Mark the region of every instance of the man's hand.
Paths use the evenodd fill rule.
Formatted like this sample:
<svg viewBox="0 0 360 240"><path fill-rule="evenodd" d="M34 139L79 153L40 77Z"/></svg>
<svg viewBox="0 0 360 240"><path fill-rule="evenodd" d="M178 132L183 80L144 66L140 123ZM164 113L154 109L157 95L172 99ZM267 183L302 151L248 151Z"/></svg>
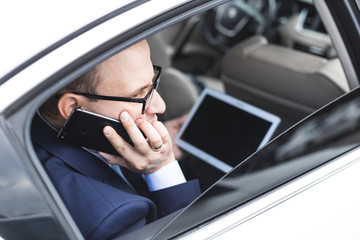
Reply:
<svg viewBox="0 0 360 240"><path fill-rule="evenodd" d="M174 145L174 141L181 127L186 120L188 116L189 115L184 115L184 116L164 122L164 124L168 131L173 143L173 149L175 157L179 161L182 155L182 152L179 147L175 144Z"/></svg>
<svg viewBox="0 0 360 240"><path fill-rule="evenodd" d="M134 121L127 112L122 112L120 118L121 122L128 133L134 145L133 147L120 136L116 132L114 129L109 126L104 127L103 132L106 137L121 156L116 156L104 153L100 153L109 163L119 165L125 167L134 172L145 174L149 174L159 169L165 165L175 160L175 159L172 147L172 140L165 126L160 121L155 121L151 123L143 119L137 119L134 123ZM139 128L143 131L147 138L145 139Z"/></svg>

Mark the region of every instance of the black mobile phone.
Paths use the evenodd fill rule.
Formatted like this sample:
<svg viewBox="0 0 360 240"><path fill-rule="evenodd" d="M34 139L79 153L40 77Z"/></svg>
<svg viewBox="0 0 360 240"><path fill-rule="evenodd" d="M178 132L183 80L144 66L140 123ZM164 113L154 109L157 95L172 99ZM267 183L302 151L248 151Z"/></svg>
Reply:
<svg viewBox="0 0 360 240"><path fill-rule="evenodd" d="M103 128L106 126L110 126L126 141L133 145L129 136L122 124L119 120L108 117L95 113L78 108L73 110L71 114L59 132L57 136L59 140L65 141L69 143L95 150L108 153L115 155L120 155L113 147L104 135L103 132Z"/></svg>

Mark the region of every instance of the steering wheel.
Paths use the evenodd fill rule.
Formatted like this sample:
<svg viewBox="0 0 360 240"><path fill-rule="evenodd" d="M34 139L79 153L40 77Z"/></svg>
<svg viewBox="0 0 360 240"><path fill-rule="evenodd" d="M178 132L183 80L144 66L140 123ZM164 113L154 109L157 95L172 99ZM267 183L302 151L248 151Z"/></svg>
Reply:
<svg viewBox="0 0 360 240"><path fill-rule="evenodd" d="M218 7L212 12L208 12L205 17L204 32L206 40L212 45L222 51L226 51L233 44L251 35L263 33L268 25L272 20L275 14L276 8L276 0L233 0Z"/></svg>

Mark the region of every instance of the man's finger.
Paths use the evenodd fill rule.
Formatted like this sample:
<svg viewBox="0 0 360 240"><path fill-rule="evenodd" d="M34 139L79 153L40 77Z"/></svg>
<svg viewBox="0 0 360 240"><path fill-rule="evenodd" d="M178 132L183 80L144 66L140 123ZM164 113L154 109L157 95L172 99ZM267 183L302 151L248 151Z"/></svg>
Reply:
<svg viewBox="0 0 360 240"><path fill-rule="evenodd" d="M171 144L172 143L171 138L166 127L165 128L164 124L158 121L153 122L152 124L157 131L160 135L162 139L164 144L169 144L169 143Z"/></svg>
<svg viewBox="0 0 360 240"><path fill-rule="evenodd" d="M137 125L144 133L146 135L151 148L155 151L160 151L161 148L163 144L162 138L161 136L154 127L153 125L145 120L139 119L138 119L135 121Z"/></svg>
<svg viewBox="0 0 360 240"><path fill-rule="evenodd" d="M142 151L144 151L148 149L148 144L145 139L143 135L138 127L130 116L126 111L125 111L120 114L120 119L130 138L135 147L136 148Z"/></svg>
<svg viewBox="0 0 360 240"><path fill-rule="evenodd" d="M110 142L116 151L121 155L125 157L130 153L127 152L131 151L131 146L120 136L119 136L113 128L109 126L105 126L103 130L103 132L105 136Z"/></svg>

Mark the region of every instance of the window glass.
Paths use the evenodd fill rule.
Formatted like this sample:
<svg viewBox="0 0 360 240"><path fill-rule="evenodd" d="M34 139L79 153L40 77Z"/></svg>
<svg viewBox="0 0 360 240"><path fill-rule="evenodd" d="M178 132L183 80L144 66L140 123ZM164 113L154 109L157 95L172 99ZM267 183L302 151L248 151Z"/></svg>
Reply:
<svg viewBox="0 0 360 240"><path fill-rule="evenodd" d="M194 203L175 219L162 234L161 237L170 236L180 229L190 229L218 215L241 205L272 189L293 179L302 174L326 163L358 146L360 142L360 89L358 88L304 120L283 134L241 163L233 170L206 192Z"/></svg>

